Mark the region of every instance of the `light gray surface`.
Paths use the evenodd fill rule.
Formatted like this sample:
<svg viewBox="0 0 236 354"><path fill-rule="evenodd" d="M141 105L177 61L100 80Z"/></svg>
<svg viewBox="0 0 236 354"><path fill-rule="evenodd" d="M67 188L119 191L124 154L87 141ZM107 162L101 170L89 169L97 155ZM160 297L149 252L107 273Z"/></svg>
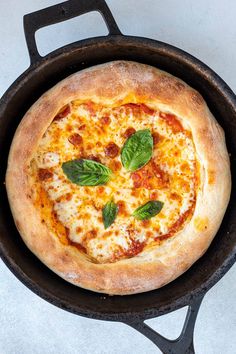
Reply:
<svg viewBox="0 0 236 354"><path fill-rule="evenodd" d="M150 341L132 329L120 323L97 321L79 317L58 309L38 297L21 284L1 261L0 269L0 354L126 354L153 354L159 352ZM198 1L192 0L168 0L162 1L146 0L109 0L108 3L122 32L161 40L182 48L202 60L212 68L236 91L236 27L235 22L236 2L232 0L223 1L219 0ZM234 266L228 273L205 297L197 321L195 335L196 354L236 354L236 316L235 312L236 284L236 267ZM56 0L0 0L0 96L8 87L27 67L29 63L22 26L22 15L56 3ZM44 54L67 43L91 36L106 34L106 29L99 15L95 13L71 20L66 23L39 31L37 36L41 52ZM178 335L184 319L185 309L146 322L165 335L173 338Z"/></svg>

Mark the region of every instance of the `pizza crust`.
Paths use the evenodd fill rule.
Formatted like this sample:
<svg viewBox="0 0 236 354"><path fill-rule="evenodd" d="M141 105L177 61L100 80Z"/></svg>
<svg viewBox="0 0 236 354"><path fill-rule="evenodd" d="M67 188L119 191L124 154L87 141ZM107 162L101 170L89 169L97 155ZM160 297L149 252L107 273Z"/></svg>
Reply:
<svg viewBox="0 0 236 354"><path fill-rule="evenodd" d="M225 143L224 132L210 112L201 95L178 78L150 66L134 62L122 61L115 61L90 68L79 72L70 76L45 93L27 112L18 127L13 140L10 151L6 176L6 184L8 196L13 216L18 230L29 249L45 264L54 272L69 282L84 288L103 293L123 295L143 292L159 288L173 280L182 274L198 259L202 256L209 246L221 223L229 200L231 188L231 181L229 159ZM66 246L61 243L58 238L41 220L40 211L36 209L31 196L29 177L27 173L28 166L42 136L61 107L78 98L81 102L92 101L96 103L113 107L127 103L144 103L151 107L165 110L177 115L190 126L197 154L201 167L201 180L194 213L190 222L178 233L164 242L158 247L149 248L132 258L120 260L114 263L100 264L92 263L87 257L72 246Z"/></svg>

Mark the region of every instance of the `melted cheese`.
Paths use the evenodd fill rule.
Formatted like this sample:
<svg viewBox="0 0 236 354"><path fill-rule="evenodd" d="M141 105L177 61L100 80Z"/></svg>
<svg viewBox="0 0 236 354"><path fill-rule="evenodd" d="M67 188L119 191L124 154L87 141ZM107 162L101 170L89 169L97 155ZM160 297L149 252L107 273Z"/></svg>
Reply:
<svg viewBox="0 0 236 354"><path fill-rule="evenodd" d="M53 121L43 136L33 159L37 166L36 172L31 171L34 182L45 190L52 204L52 213L56 214L58 220L65 228L71 242L81 244L90 258L98 262L113 262L121 258L133 256L141 252L143 248L155 242L159 245L158 239L168 234L173 234L173 225L177 225L182 215L188 211L194 208L196 196L196 154L191 134L185 124L182 130L173 132L171 125L162 116L159 111L149 112L134 105L129 105L113 108L99 107L92 104L81 104L73 101L70 105L70 113L61 119ZM148 129L159 136L158 142L155 144L152 161L133 176L122 167L119 153L114 159L106 155L106 148L109 143L113 142L121 149L126 139L123 135L130 126L136 130ZM70 182L63 173L61 166L63 162L78 158L97 158L113 170L113 176L105 186L81 187ZM136 208L152 199L164 202L164 206L162 210L157 216L146 222L137 220L131 215ZM120 207L117 218L109 228L105 231L102 219L102 208L112 197ZM37 173L37 169L45 169L50 171L51 177L39 180ZM152 162L159 168L160 174L156 177L152 167ZM143 185L136 187L135 178L140 179L140 174ZM72 134L79 134L79 138L73 143ZM144 181L147 173L151 175L149 182ZM188 218L192 215L190 211ZM184 220L180 227L183 227Z"/></svg>

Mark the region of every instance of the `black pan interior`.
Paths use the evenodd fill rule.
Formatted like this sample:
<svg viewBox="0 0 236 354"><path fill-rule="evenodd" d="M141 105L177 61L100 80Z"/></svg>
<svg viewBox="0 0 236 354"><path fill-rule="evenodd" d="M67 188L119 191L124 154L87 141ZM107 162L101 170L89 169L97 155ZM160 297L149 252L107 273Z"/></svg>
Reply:
<svg viewBox="0 0 236 354"><path fill-rule="evenodd" d="M236 194L234 184L230 204L220 229L207 253L182 276L168 285L158 290L142 294L122 297L118 296L110 297L81 289L66 282L54 274L37 259L25 246L16 229L10 212L5 190L4 181L8 152L14 132L25 112L45 91L70 74L87 67L112 60L123 59L146 63L167 71L182 79L201 93L207 102L211 110L226 133L228 149L231 155L232 173L233 181L235 177L236 141L236 101L233 93L222 80L205 66L189 55L175 48L160 42L134 37L115 36L107 38L99 38L78 42L63 48L52 53L28 69L12 86L2 98L0 106L0 159L1 163L0 176L0 249L3 259L16 276L32 290L48 301L58 306L74 313L94 318L124 321L133 318L150 318L176 309L185 305L195 297L202 294L216 282L229 268L235 260L236 248L235 232L236 228Z"/></svg>

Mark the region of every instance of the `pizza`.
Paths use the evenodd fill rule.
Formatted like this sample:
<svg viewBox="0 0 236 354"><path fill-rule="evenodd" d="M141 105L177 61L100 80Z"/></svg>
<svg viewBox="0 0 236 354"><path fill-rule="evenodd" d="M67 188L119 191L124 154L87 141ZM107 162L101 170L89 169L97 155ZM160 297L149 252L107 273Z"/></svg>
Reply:
<svg viewBox="0 0 236 354"><path fill-rule="evenodd" d="M27 112L18 126L11 146L6 177L7 192L16 227L27 246L46 266L70 283L97 292L121 295L139 293L159 288L180 276L207 250L221 223L229 200L231 185L229 160L223 131L209 110L201 95L181 80L165 72L150 66L130 61L114 61L80 71L63 80L43 95Z"/></svg>

